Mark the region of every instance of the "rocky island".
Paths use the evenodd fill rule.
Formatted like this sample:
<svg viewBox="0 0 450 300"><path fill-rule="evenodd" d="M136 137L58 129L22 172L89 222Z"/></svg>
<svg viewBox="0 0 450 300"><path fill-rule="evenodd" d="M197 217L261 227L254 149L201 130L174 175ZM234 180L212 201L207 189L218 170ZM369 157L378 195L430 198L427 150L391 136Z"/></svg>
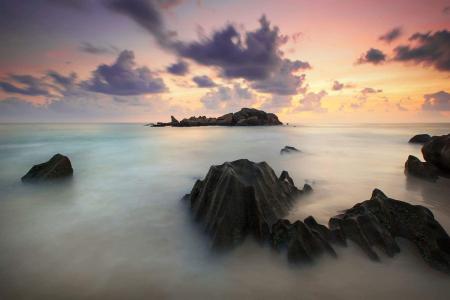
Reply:
<svg viewBox="0 0 450 300"><path fill-rule="evenodd" d="M204 116L185 118L179 121L173 116L171 116L171 122L158 122L155 124L150 123L148 126L155 127L165 127L169 126L174 127L185 127L208 126L268 126L283 125L275 114L252 108L243 108L239 111L234 113L229 113L219 117L208 117Z"/></svg>

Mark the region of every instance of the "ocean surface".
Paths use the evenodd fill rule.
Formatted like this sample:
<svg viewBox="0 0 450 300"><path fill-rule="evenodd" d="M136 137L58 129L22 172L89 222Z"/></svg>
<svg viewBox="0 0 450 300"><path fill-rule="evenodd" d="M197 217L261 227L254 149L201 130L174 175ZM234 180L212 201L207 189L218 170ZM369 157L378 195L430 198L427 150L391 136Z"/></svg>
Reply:
<svg viewBox="0 0 450 300"><path fill-rule="evenodd" d="M325 224L330 217L359 202L369 199L374 187L383 190L389 197L429 207L446 230L450 233L450 179L441 179L435 184L407 178L402 170L409 153L422 158L419 145L408 144L409 138L418 133L438 135L450 133L450 124L403 124L325 125L241 128L213 127L191 128L151 128L135 124L4 124L0 128L0 299L319 299L450 299L450 277L432 269L421 258L417 250L407 240L399 240L403 252L392 259L381 254L381 263L370 262L358 247L337 248L339 259L324 257L311 266L290 266L284 257L256 244L250 239L232 252L219 256L209 251L208 240L191 220L188 206L180 200L184 194L189 193L196 179L203 178L211 165L242 158L268 162L278 175L286 169L300 188L306 182L313 186L314 193L298 201L288 218L294 220L312 215ZM32 165L46 161L56 152L70 156L74 170L74 178L57 184L25 185L19 181ZM286 145L297 146L303 153L280 156L280 149Z"/></svg>

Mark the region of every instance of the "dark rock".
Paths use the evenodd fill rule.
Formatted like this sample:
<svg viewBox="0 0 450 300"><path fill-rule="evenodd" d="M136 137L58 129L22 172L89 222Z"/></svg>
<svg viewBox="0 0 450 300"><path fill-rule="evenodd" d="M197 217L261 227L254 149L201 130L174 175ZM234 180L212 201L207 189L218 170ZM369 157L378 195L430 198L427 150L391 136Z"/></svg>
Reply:
<svg viewBox="0 0 450 300"><path fill-rule="evenodd" d="M408 175L413 175L413 176L428 180L433 182L437 180L439 176L439 172L438 168L431 164L427 162L421 162L417 157L410 155L409 155L408 159L405 163L405 173Z"/></svg>
<svg viewBox="0 0 450 300"><path fill-rule="evenodd" d="M428 134L420 134L416 135L409 140L409 143L414 143L423 144L428 142L431 138L432 137Z"/></svg>
<svg viewBox="0 0 450 300"><path fill-rule="evenodd" d="M284 171L278 179L272 168L265 162L255 163L245 159L242 159L211 167L204 180L197 180L188 198L195 219L201 223L212 240L212 247L219 250L228 249L242 242L248 234L260 241L267 241L269 237L270 227L288 212L295 200L303 191L296 188L288 173Z"/></svg>
<svg viewBox="0 0 450 300"><path fill-rule="evenodd" d="M280 150L280 154L284 154L295 153L301 152L301 151L294 147L290 146L285 146L284 148Z"/></svg>
<svg viewBox="0 0 450 300"><path fill-rule="evenodd" d="M275 114L266 112L252 108L242 108L241 110L235 113L231 113L215 118L209 118L204 116L185 118L178 122L172 115L170 123L159 122L153 125L153 127L163 127L167 126L182 127L207 126L262 126L283 125Z"/></svg>
<svg viewBox="0 0 450 300"><path fill-rule="evenodd" d="M380 260L377 254L373 249L373 245L381 248L388 256L392 256L400 251L395 239L397 237L405 238L415 244L424 260L434 268L450 274L450 238L446 232L436 220L430 210L420 205L412 205L408 203L388 198L384 193L377 189L374 189L371 199L357 204L345 212L330 219L329 224L329 229L341 231L344 237L350 239L361 247L368 256L374 260Z"/></svg>
<svg viewBox="0 0 450 300"><path fill-rule="evenodd" d="M20 179L24 182L35 182L44 181L63 178L65 177L72 176L73 170L69 158L65 156L60 154L56 154L48 161L34 166Z"/></svg>
<svg viewBox="0 0 450 300"><path fill-rule="evenodd" d="M450 134L446 135L440 136L435 136L430 139L422 148L422 153L425 160L430 163L436 166L446 173L450 173Z"/></svg>

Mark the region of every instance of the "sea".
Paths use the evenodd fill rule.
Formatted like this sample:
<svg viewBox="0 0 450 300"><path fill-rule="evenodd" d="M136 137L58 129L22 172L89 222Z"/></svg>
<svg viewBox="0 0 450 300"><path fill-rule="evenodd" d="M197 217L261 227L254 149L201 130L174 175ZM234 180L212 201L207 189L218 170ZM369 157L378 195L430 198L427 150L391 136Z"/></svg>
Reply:
<svg viewBox="0 0 450 300"><path fill-rule="evenodd" d="M234 250L219 255L210 250L209 243L200 226L192 221L189 205L180 199L190 192L196 180L204 178L210 166L243 158L257 162L265 161L279 174L286 169L300 189L306 182L315 189L309 196L299 198L287 218L293 221L312 215L324 225L333 216L354 205L370 198L373 189L378 188L392 198L428 207L443 227L450 233L450 179L441 178L435 183L404 176L404 164L409 154L422 158L420 145L408 143L409 138L418 133L437 135L450 134L450 124L303 124L269 127L229 127L153 128L137 124L0 124L0 299L450 299L450 277L433 269L423 261L414 245L403 239L398 240L402 251L392 259L380 252L381 262L372 262L352 242L346 247L336 247L338 258L322 257L311 265L290 265L286 257L256 243L250 238ZM71 159L74 171L73 178L61 182L32 185L22 183L20 179L33 165L46 161L57 152L66 155ZM280 149L287 145L297 147L301 153L280 155Z"/></svg>

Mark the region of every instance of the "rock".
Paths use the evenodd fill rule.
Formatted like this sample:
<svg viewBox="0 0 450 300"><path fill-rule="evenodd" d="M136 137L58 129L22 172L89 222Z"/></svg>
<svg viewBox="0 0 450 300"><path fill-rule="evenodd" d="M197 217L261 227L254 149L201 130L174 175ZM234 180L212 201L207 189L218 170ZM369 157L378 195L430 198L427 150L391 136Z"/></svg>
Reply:
<svg viewBox="0 0 450 300"><path fill-rule="evenodd" d="M416 135L409 140L409 143L414 143L423 144L428 142L431 138L432 137L428 134L420 134Z"/></svg>
<svg viewBox="0 0 450 300"><path fill-rule="evenodd" d="M56 154L48 161L34 166L20 179L24 182L35 182L51 180L72 176L73 170L69 158L65 156L60 154Z"/></svg>
<svg viewBox="0 0 450 300"><path fill-rule="evenodd" d="M400 251L399 247L394 238L400 237L404 238L415 244L424 260L431 266L436 269L450 274L450 238L446 232L436 220L430 210L420 205L412 205L408 203L388 198L384 193L377 189L374 189L371 199L357 204L343 213L330 219L329 224L329 229L340 231L344 237L351 240L360 246L369 257L374 260L380 260L377 254L373 249L373 245L381 248L388 256L392 256Z"/></svg>
<svg viewBox="0 0 450 300"><path fill-rule="evenodd" d="M301 151L294 147L290 146L285 146L284 148L280 150L280 154L285 154L296 153L301 152Z"/></svg>
<svg viewBox="0 0 450 300"><path fill-rule="evenodd" d="M450 134L446 135L440 136L435 136L430 139L422 148L422 153L425 160L439 168L446 173L450 172Z"/></svg>
<svg viewBox="0 0 450 300"><path fill-rule="evenodd" d="M211 167L204 180L197 180L190 194L185 198L189 200L194 218L204 226L206 233L210 236L213 248L220 250L228 249L242 242L249 234L261 242L269 240L270 227L282 217L285 216L298 196L305 192L296 188L287 172L283 171L280 177L276 176L272 168L265 162L255 163L245 159L242 159ZM309 186L304 190L310 190Z"/></svg>
<svg viewBox="0 0 450 300"><path fill-rule="evenodd" d="M424 179L435 182L438 178L439 176L439 172L438 168L431 164L427 162L421 162L417 157L410 155L409 155L408 159L405 163L405 172L407 175L411 175Z"/></svg>
<svg viewBox="0 0 450 300"><path fill-rule="evenodd" d="M180 127L209 126L264 126L283 125L275 114L266 112L252 108L242 108L241 110L235 113L229 113L217 118L210 118L203 116L186 118L179 121L172 116L171 117L171 122L166 123L160 122L152 125L152 127L163 127L167 126Z"/></svg>

